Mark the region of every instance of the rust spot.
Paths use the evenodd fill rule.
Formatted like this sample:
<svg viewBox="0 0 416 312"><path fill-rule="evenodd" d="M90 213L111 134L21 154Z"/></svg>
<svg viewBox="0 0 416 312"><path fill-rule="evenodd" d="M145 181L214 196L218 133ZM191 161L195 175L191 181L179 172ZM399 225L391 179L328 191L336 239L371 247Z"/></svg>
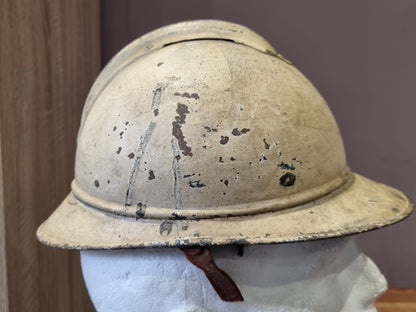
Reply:
<svg viewBox="0 0 416 312"><path fill-rule="evenodd" d="M158 116L159 112L159 109L154 109L153 112L154 116Z"/></svg>
<svg viewBox="0 0 416 312"><path fill-rule="evenodd" d="M181 93L176 92L175 91L174 96L179 96L187 98L192 98L196 100L200 99L199 98L199 95L196 93L191 93L191 94L187 92L181 94Z"/></svg>
<svg viewBox="0 0 416 312"><path fill-rule="evenodd" d="M270 144L267 143L265 138L264 137L263 141L266 149L270 149Z"/></svg>
<svg viewBox="0 0 416 312"><path fill-rule="evenodd" d="M221 143L223 145L227 144L229 140L229 137L227 136L221 136L220 144Z"/></svg>
<svg viewBox="0 0 416 312"><path fill-rule="evenodd" d="M175 121L172 122L172 134L178 141L179 147L182 152L183 155L192 157L193 156L192 149L188 146L182 131L182 125L185 124L186 119L186 115L190 113L187 106L183 104L179 103L178 102L176 111L179 115L175 117Z"/></svg>
<svg viewBox="0 0 416 312"><path fill-rule="evenodd" d="M135 153L130 153L128 156L128 158L133 159L135 155L133 154Z"/></svg>
<svg viewBox="0 0 416 312"><path fill-rule="evenodd" d="M116 152L117 154L121 154L120 153L122 149L122 147L119 147L117 151Z"/></svg>
<svg viewBox="0 0 416 312"><path fill-rule="evenodd" d="M250 131L250 129L244 128L240 130L237 129L239 128L235 128L232 130L232 134L235 136L241 136L241 135L246 133Z"/></svg>
<svg viewBox="0 0 416 312"><path fill-rule="evenodd" d="M149 178L147 179L151 180L155 179L154 171L151 169L149 171Z"/></svg>
<svg viewBox="0 0 416 312"><path fill-rule="evenodd" d="M97 189L100 185L98 180L95 180L94 183L95 187L97 187Z"/></svg>
<svg viewBox="0 0 416 312"><path fill-rule="evenodd" d="M296 177L293 173L287 172L280 178L280 185L281 185L286 187L294 185L296 178Z"/></svg>

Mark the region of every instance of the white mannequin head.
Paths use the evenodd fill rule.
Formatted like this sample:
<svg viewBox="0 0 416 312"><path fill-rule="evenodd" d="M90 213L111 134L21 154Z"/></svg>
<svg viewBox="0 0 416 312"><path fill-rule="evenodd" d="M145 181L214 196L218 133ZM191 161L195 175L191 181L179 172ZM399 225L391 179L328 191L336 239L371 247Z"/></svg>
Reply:
<svg viewBox="0 0 416 312"><path fill-rule="evenodd" d="M122 311L128 312L133 311L190 311L321 311L376 311L373 301L387 289L386 281L372 261L360 251L351 237L326 240L288 244L244 246L244 253L240 258L235 245L210 247L216 264L232 278L239 288L244 298L244 302L231 303L222 301L213 289L203 272L190 263L178 248L94 251L81 251L81 260L85 281L94 305L99 312Z"/></svg>

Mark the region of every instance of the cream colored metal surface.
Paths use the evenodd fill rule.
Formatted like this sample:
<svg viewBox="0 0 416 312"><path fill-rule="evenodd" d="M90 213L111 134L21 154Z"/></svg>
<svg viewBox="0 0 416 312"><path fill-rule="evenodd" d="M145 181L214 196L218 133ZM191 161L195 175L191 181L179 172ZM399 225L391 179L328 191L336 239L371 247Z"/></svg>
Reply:
<svg viewBox="0 0 416 312"><path fill-rule="evenodd" d="M400 192L351 173L347 167L342 140L335 121L324 100L310 82L293 66L274 52L264 39L243 27L229 23L213 21L196 21L169 26L151 33L132 43L116 56L98 78L88 97L78 138L75 173L71 194L38 230L38 238L46 244L66 248L118 248L199 244L269 243L316 239L351 234L390 224L401 220L412 211L412 203Z"/></svg>

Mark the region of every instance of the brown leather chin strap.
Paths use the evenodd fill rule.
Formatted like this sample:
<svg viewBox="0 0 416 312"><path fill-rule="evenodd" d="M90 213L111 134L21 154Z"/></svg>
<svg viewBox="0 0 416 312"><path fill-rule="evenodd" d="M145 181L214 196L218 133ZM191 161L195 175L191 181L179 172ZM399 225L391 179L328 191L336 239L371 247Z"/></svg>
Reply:
<svg viewBox="0 0 416 312"><path fill-rule="evenodd" d="M201 247L179 247L184 253L189 261L203 271L213 287L222 300L232 302L242 301L244 300L239 289L232 279L222 270L217 267L214 261L211 253L209 247L205 246Z"/></svg>

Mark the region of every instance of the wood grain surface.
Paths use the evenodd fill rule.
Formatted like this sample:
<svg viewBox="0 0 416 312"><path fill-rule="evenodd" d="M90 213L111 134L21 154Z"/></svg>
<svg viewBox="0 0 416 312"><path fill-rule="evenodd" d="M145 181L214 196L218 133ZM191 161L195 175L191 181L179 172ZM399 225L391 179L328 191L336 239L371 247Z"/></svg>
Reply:
<svg viewBox="0 0 416 312"><path fill-rule="evenodd" d="M2 158L1 149L1 143L0 146L0 312L9 312L8 305L7 280L7 273L6 252L5 228L4 215L4 205L3 182ZM1 126L0 128L0 139L1 137ZM0 122L1 125L1 119Z"/></svg>
<svg viewBox="0 0 416 312"><path fill-rule="evenodd" d="M58 0L33 1L29 0L3 0L0 5L0 102L0 115L5 227L8 291L8 311L94 311L82 279L78 252L68 252L43 246L35 239L35 232L40 223L45 220L67 194L73 175L75 144L83 103L90 88L100 69L100 0L87 1L77 0L70 1Z"/></svg>
<svg viewBox="0 0 416 312"><path fill-rule="evenodd" d="M389 289L386 293L377 300L376 305L378 312L412 312L416 311L416 289Z"/></svg>

